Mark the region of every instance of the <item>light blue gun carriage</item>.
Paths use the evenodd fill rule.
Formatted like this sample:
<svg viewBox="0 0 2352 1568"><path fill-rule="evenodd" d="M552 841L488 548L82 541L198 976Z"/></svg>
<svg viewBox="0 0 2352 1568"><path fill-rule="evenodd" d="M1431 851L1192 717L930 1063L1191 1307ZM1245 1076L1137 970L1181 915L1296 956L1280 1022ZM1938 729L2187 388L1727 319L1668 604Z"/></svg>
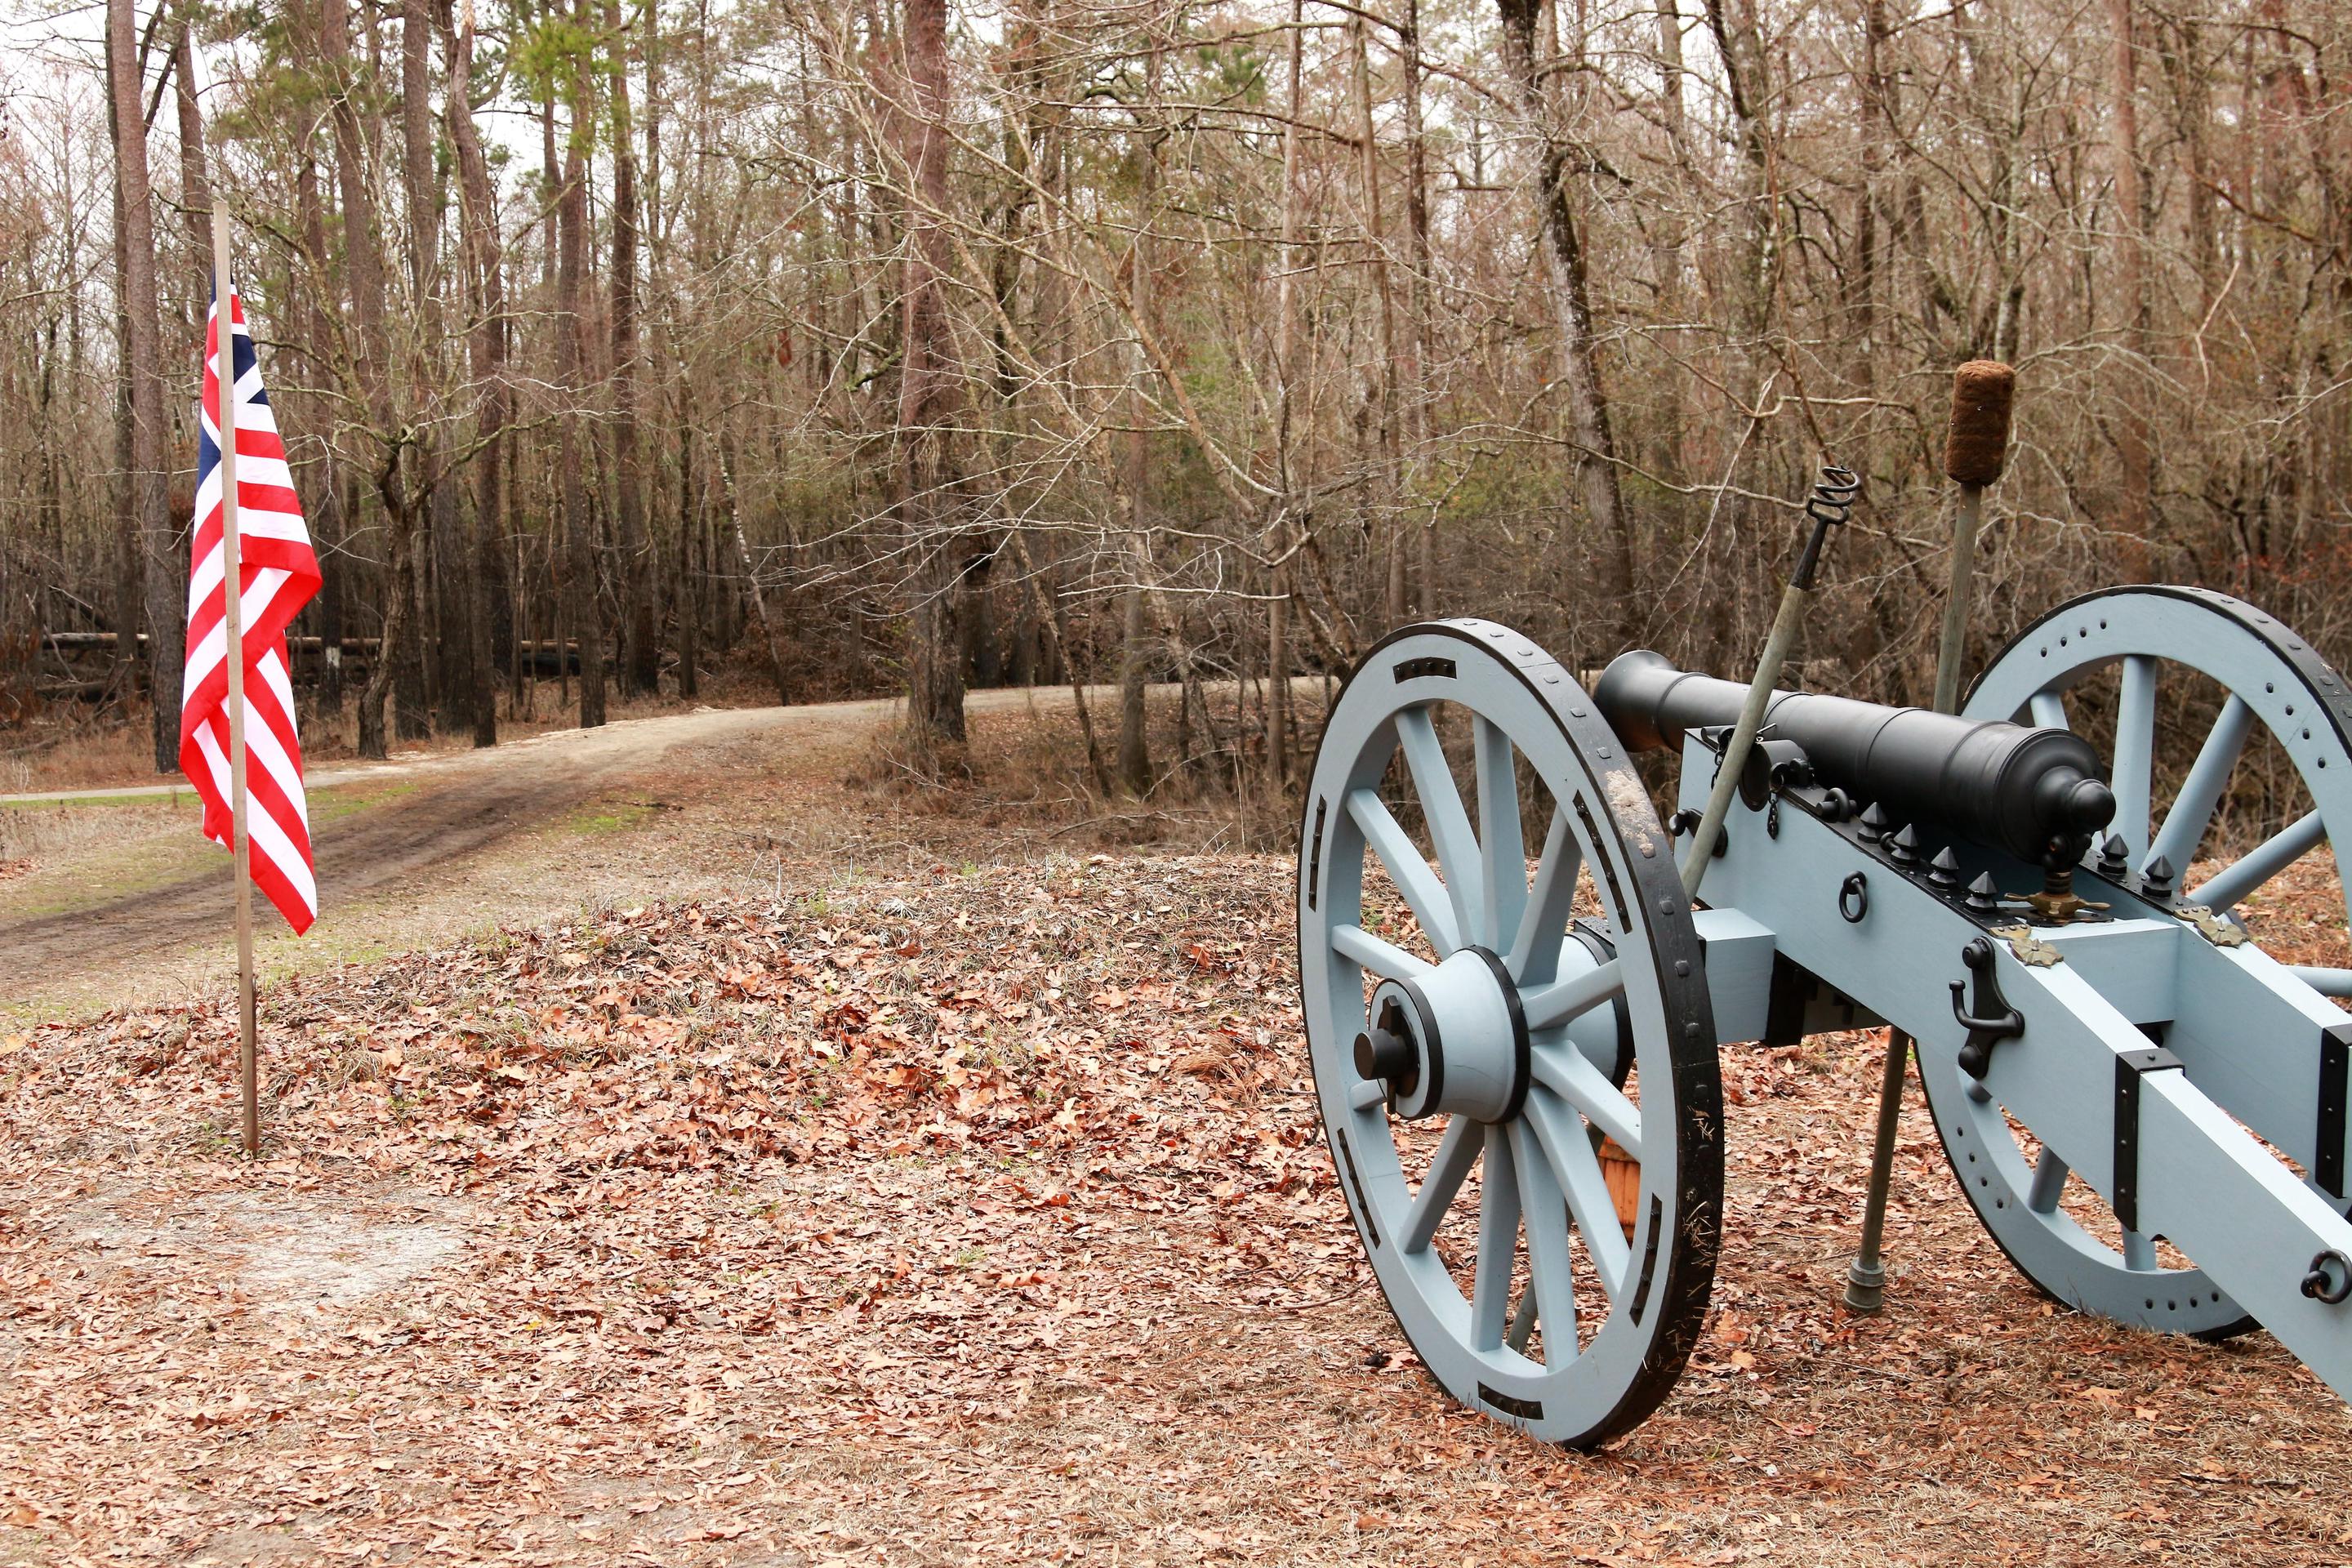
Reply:
<svg viewBox="0 0 2352 1568"><path fill-rule="evenodd" d="M2298 636L2242 601L2195 589L2118 588L2068 603L2026 630L1980 676L1958 718L1809 694L1775 697L1695 908L1632 752L1678 746L1682 822L1706 801L1744 688L1675 670L1656 654L1625 654L1589 689L1543 650L1503 626L1467 619L1408 626L1368 655L1334 703L1306 795L1297 887L1302 996L1319 1108L1339 1181L1378 1280L1415 1352L1454 1397L1543 1438L1590 1447L1626 1429L1667 1396L1700 1331L1720 1244L1724 1163L1719 1047L1885 1021L1913 1036L1929 1107L1959 1184L1995 1241L2027 1277L2059 1301L2148 1329L2216 1338L2263 1326L2341 1393L2352 1388L2352 1226L2345 1219L2352 972L2279 963L2238 911L2244 899L2352 820L2352 689ZM2191 876L2249 741L2290 764L2308 810L2217 870ZM2200 744L2159 756L2158 689L2195 677L2227 693ZM2119 695L2110 723L2068 707L2092 677ZM2116 736L2104 758L2072 729Z"/></svg>

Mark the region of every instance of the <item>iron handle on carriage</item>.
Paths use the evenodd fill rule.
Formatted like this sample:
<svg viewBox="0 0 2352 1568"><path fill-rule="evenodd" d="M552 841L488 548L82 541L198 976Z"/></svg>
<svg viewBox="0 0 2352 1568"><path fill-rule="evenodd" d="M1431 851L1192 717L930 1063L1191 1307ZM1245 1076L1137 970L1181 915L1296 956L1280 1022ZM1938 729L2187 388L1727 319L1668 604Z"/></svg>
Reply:
<svg viewBox="0 0 2352 1568"><path fill-rule="evenodd" d="M1958 1067L1972 1078L1981 1079L1989 1068L1991 1047L2004 1040L2022 1036L2025 1026L2022 1016L2008 1003L2000 988L1994 970L1995 955L1991 943L1982 936L1971 940L1962 950L1961 960L1975 978L1975 996L1964 1006L1965 981L1949 982L1954 1019L1969 1033L1957 1058Z"/></svg>

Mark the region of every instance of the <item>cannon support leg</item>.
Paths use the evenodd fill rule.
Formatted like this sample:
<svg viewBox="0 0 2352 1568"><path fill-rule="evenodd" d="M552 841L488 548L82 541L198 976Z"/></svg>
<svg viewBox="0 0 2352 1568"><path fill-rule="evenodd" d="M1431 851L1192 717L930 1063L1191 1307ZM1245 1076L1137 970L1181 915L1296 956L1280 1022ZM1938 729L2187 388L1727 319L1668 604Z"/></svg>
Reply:
<svg viewBox="0 0 2352 1568"><path fill-rule="evenodd" d="M1843 1303L1851 1313L1870 1314L1882 1310L1886 1274L1882 1257L1883 1233L1891 1182L1891 1171L1912 1042L1910 1037L1899 1028L1890 1028L1878 1104L1874 1141L1859 1248L1849 1268Z"/></svg>

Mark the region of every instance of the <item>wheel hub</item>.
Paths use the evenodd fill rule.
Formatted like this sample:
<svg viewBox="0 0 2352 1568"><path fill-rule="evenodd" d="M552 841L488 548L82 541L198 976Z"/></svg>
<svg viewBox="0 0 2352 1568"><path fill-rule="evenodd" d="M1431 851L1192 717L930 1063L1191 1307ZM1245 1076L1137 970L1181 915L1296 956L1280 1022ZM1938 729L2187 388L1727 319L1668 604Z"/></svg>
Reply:
<svg viewBox="0 0 2352 1568"><path fill-rule="evenodd" d="M1360 1077L1385 1083L1394 1113L1408 1119L1456 1114L1491 1124L1516 1118L1526 1098L1529 1076L1529 1038L1518 994L1500 959L1482 946L1460 949L1417 980L1383 980L1371 996L1369 1028L1355 1040L1354 1063Z"/></svg>

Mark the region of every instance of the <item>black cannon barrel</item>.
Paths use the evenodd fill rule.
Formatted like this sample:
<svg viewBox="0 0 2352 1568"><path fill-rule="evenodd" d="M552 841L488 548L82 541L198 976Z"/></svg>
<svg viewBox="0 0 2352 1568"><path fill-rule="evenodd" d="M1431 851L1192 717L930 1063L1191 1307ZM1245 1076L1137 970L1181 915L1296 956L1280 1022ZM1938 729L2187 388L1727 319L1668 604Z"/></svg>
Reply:
<svg viewBox="0 0 2352 1568"><path fill-rule="evenodd" d="M1774 692L1765 720L1773 735L1799 746L1820 781L1881 805L1897 819L1924 818L2032 862L2042 862L2053 838L2068 840L2067 861L2080 854L2080 843L2111 821L2116 806L2095 752L2081 738L2064 731L1968 720L1927 710L1891 707L1822 694ZM1684 731L1734 724L1747 693L1741 684L1679 670L1661 653L1629 651L1611 663L1595 690L1595 700L1621 740L1635 750L1678 744Z"/></svg>

